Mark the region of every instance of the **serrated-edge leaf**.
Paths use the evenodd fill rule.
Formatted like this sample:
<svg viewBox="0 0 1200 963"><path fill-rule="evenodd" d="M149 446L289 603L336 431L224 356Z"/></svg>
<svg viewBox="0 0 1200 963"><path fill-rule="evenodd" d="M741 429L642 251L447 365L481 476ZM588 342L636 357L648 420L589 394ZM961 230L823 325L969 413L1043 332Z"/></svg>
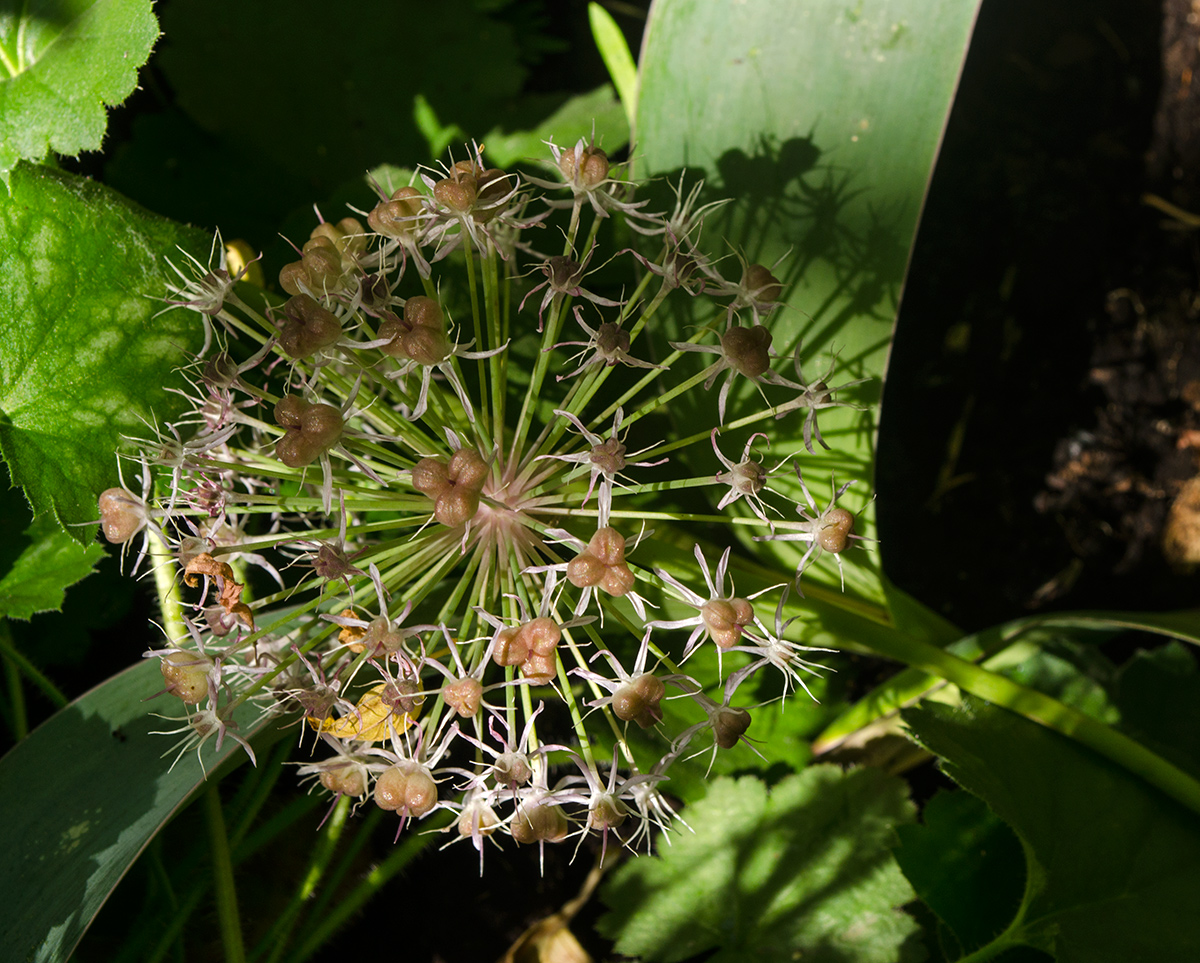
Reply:
<svg viewBox="0 0 1200 963"><path fill-rule="evenodd" d="M117 483L116 454L124 436L148 435L147 422L172 416L185 402L163 388L183 384L176 371L203 334L189 310L162 310L168 283L167 256L183 261L176 245L207 254L210 244L201 232L152 215L102 185L58 171L23 164L12 172L10 196L0 198L0 324L0 449L14 483L23 488L35 514L51 513L67 526L97 519L96 496ZM95 529L67 528L82 543L93 537Z"/></svg>
<svg viewBox="0 0 1200 963"><path fill-rule="evenodd" d="M91 573L95 564L105 555L103 545L93 543L82 547L48 515L34 520L24 533L32 540L0 581L0 616L26 620L38 612L55 611L61 608L66 589Z"/></svg>
<svg viewBox="0 0 1200 963"><path fill-rule="evenodd" d="M0 176L8 183L10 170L21 160L39 160L51 150L68 155L99 148L107 125L106 107L120 104L135 89L138 69L145 63L160 32L149 0L101 0L79 5L68 23L56 24L49 18L66 10L68 5L33 1L23 5L23 13L11 34L14 43L5 46L3 72L10 75L0 81Z"/></svg>
<svg viewBox="0 0 1200 963"><path fill-rule="evenodd" d="M706 798L683 812L688 828L675 828L659 846L657 857L634 860L617 869L602 895L612 911L599 922L601 931L617 939L616 952L668 963L717 947L713 960L854 960L858 963L891 963L916 924L897 908L913 895L890 854L893 826L913 818L903 783L868 768L845 772L835 766L812 766L770 787L753 777L714 780Z"/></svg>
<svg viewBox="0 0 1200 963"><path fill-rule="evenodd" d="M6 909L0 920L0 941L7 959L54 963L66 960L101 906L147 843L205 781L196 752L186 751L170 769L173 740L152 732L177 727L154 713L178 713L180 704L169 696L146 702L164 687L156 659L133 667L101 684L53 716L0 760L0 898ZM211 774L222 762L243 750L230 738L217 753L211 743L204 748L204 765ZM263 725L262 713L246 705L235 716L240 735L248 739Z"/></svg>

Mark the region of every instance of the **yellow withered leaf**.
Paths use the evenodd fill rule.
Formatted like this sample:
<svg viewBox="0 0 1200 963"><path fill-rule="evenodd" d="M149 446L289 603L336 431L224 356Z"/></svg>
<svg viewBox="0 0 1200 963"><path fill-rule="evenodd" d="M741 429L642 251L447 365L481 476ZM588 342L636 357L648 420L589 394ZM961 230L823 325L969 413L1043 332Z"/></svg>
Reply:
<svg viewBox="0 0 1200 963"><path fill-rule="evenodd" d="M387 683L376 686L366 692L357 702L355 711L340 717L330 716L323 720L308 718L309 724L319 732L327 732L340 739L374 742L382 741L390 737L388 722L390 716L396 732L402 732L412 724L419 708L410 713L396 712L383 700L382 695Z"/></svg>

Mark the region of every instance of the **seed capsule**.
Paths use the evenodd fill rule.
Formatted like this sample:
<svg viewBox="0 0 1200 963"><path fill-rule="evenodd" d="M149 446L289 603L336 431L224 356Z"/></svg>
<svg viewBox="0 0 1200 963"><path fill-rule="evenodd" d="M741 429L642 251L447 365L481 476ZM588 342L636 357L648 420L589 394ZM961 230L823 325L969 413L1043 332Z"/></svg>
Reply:
<svg viewBox="0 0 1200 963"><path fill-rule="evenodd" d="M124 489L120 488L110 488L101 493L98 500L98 506L101 516L101 527L107 541L114 544L123 544L131 540L144 525L146 509L143 501Z"/></svg>
<svg viewBox="0 0 1200 963"><path fill-rule="evenodd" d="M558 842L566 838L569 830L569 823L559 807L539 802L528 802L519 807L514 815L510 824L510 834L517 844L531 844L535 842Z"/></svg>
<svg viewBox="0 0 1200 963"><path fill-rule="evenodd" d="M374 798L377 805L384 810L400 812L404 815L420 818L431 811L437 804L437 786L426 768L414 762L405 761L392 766L377 778L374 790Z"/></svg>
<svg viewBox="0 0 1200 963"><path fill-rule="evenodd" d="M836 508L826 512L822 518L824 523L816 535L816 539L821 548L832 553L840 553L846 549L849 538L853 531L854 517L848 510Z"/></svg>
<svg viewBox="0 0 1200 963"><path fill-rule="evenodd" d="M208 679L209 672L214 665L210 659L198 653L178 651L164 656L160 663L160 669L167 686L167 690L180 699L184 704L195 705L204 700L209 694Z"/></svg>

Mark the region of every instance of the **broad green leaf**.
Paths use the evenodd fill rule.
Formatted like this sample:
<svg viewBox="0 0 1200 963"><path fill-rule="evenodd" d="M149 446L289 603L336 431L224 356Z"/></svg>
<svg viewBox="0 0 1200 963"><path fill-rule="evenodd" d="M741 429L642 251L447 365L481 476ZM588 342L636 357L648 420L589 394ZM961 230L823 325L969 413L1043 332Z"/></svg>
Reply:
<svg viewBox="0 0 1200 963"><path fill-rule="evenodd" d="M1200 777L1200 676L1193 653L1178 643L1172 643L1150 652L1141 652L1122 668L1117 684L1117 703L1121 716L1121 728L1195 776Z"/></svg>
<svg viewBox="0 0 1200 963"><path fill-rule="evenodd" d="M893 853L916 893L952 931L959 946L948 947L948 958L954 959L987 943L1007 927L1021 902L1025 877L1024 856L1015 834L983 802L968 792L939 792L923 807L920 825L907 825L896 828L900 843Z"/></svg>
<svg viewBox="0 0 1200 963"><path fill-rule="evenodd" d="M889 851L895 826L913 818L903 783L870 768L845 772L834 766L815 766L788 777L770 789L754 777L715 780L706 798L682 813L691 829L676 827L660 843L657 856L633 860L617 869L601 894L611 911L598 922L600 931L616 939L616 951L652 963L678 961L715 948L709 962L806 960L815 963L891 963L910 958L903 947L917 925L898 908L913 895Z"/></svg>
<svg viewBox="0 0 1200 963"><path fill-rule="evenodd" d="M137 70L145 63L160 32L148 0L3 0L0 4L0 175L7 183L10 172L20 160L41 160L50 150L67 155L100 148L107 122L105 106L117 106L135 89Z"/></svg>
<svg viewBox="0 0 1200 963"><path fill-rule="evenodd" d="M610 153L618 151L629 143L629 125L611 87L606 85L589 92L572 97L534 128L506 133L497 126L484 140L488 156L500 167L506 168L518 162L540 160L548 162L553 161L545 142L552 141L562 147L573 147L578 138L595 130L596 143Z"/></svg>
<svg viewBox="0 0 1200 963"><path fill-rule="evenodd" d="M147 436L147 421L171 416L179 400L163 388L182 383L174 370L186 361L185 351L199 346L200 329L186 310L163 311L169 270L164 259L184 260L175 245L206 252L209 243L197 232L149 214L102 186L78 177L25 164L12 171L9 198L0 198L0 366L0 448L14 483L23 487L35 514L51 513L67 525L97 519L96 495L117 482L115 454L124 435ZM95 529L83 527L68 530L81 542L91 538Z"/></svg>
<svg viewBox="0 0 1200 963"><path fill-rule="evenodd" d="M836 397L862 405L877 403L902 282L923 199L978 5L977 0L811 0L762 0L753 4L712 3L707 0L657 0L651 11L643 47L638 108L638 175L659 175L687 167L708 179L705 199L730 196L737 202L708 218L704 227L708 248L771 266L785 284L785 307L770 318L774 351L786 358L800 342L804 377L815 381L837 356L831 387L856 379L873 379ZM727 447L738 450L750 430L765 430L771 437L770 459L799 450L804 475L822 509L830 498L830 474L855 483L839 504L859 513L859 534L873 535L871 499L876 412L839 407L821 410L817 421L833 452L803 453L801 410L736 432ZM873 550L845 552L846 593L880 604L885 599ZM756 545L787 570L798 562L797 543L767 541ZM755 387L742 377L731 398L734 411L762 409ZM791 467L772 476L769 485L794 501L802 497ZM840 573L827 555L805 580L837 585ZM731 255L720 266L725 276L736 281L742 269ZM774 364L785 377L796 376L789 361ZM707 316L680 321L700 325L715 323ZM679 417L690 419L680 398Z"/></svg>
<svg viewBox="0 0 1200 963"><path fill-rule="evenodd" d="M903 714L917 741L943 759L945 771L963 787L983 799L1019 836L1026 851L1028 882L1021 910L996 946L1026 944L1054 953L1060 963L1103 963L1144 959L1164 963L1193 960L1200 941L1200 915L1195 911L1200 887L1200 827L1194 814L1134 776L1061 735L1010 712L969 699L957 710L933 705Z"/></svg>
<svg viewBox="0 0 1200 963"><path fill-rule="evenodd" d="M0 760L0 872L0 897L6 909L0 921L0 942L7 958L49 963L66 959L105 900L149 840L202 783L205 776L195 751L185 751L171 769L173 738L151 733L180 726L154 713L182 716L181 705L171 697L145 702L164 687L157 662L151 659L112 678L53 716ZM218 753L210 742L202 749L208 773L241 749L228 738ZM261 715L250 708L234 717L244 738L252 736Z"/></svg>
<svg viewBox="0 0 1200 963"><path fill-rule="evenodd" d="M0 617L29 619L34 613L57 610L62 606L66 588L90 574L94 566L104 555L104 547L96 542L83 547L73 538L49 515L43 515L33 521L24 534L31 542L18 558L12 568L0 578Z"/></svg>

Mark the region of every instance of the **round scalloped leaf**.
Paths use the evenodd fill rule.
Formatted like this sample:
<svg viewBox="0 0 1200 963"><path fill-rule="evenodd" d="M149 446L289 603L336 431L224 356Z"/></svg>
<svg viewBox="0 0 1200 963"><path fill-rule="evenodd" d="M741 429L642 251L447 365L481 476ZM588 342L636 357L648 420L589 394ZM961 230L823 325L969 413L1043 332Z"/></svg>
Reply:
<svg viewBox="0 0 1200 963"><path fill-rule="evenodd" d="M848 771L822 764L788 777L770 788L756 778L717 779L704 799L683 812L688 827L673 827L654 858L632 859L616 869L602 894L611 911L597 924L601 932L615 938L617 953L640 956L646 963L673 963L716 948L708 963L731 963L736 960L785 961L800 959L814 963L895 963L913 958L916 923L899 908L914 896L890 852L895 826L911 821L913 808L902 782L871 768Z"/></svg>
<svg viewBox="0 0 1200 963"><path fill-rule="evenodd" d="M123 435L147 435L146 419L170 417L174 396L162 390L176 382L185 350L198 348L201 331L188 310L162 311L167 290L167 255L183 261L176 244L198 252L208 247L201 233L147 213L101 185L50 169L22 165L12 172L9 198L0 197L0 340L0 453L8 464L13 482L23 487L35 516L50 511L63 523L84 523L97 518L96 495L116 483L116 453ZM95 529L69 529L80 541L91 537Z"/></svg>
<svg viewBox="0 0 1200 963"><path fill-rule="evenodd" d="M160 32L148 0L30 0L21 4L0 3L0 172L5 178L20 159L40 160L50 150L67 155L100 148L107 122L106 105L115 106L126 99L136 86L137 70L145 63Z"/></svg>

